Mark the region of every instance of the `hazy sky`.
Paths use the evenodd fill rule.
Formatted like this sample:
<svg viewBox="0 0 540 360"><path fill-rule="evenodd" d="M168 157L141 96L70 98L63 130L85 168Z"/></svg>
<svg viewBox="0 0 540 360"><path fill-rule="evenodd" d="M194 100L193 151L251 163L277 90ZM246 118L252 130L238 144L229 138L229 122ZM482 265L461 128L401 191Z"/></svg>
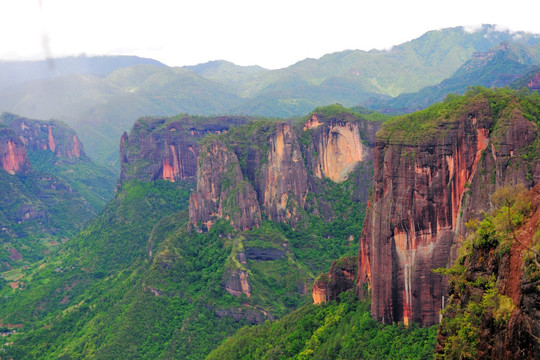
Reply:
<svg viewBox="0 0 540 360"><path fill-rule="evenodd" d="M77 55L126 54L154 58L172 66L189 65L223 58L240 65L256 64L269 68L281 68L308 57L317 58L327 53L349 49L371 50L387 48L421 36L425 31L462 25L471 26L487 23L500 25L507 29L528 31L540 34L540 2L536 0L401 0L397 1L381 0L324 0L147 0L0 0L0 60L44 58L47 53L53 56Z"/></svg>

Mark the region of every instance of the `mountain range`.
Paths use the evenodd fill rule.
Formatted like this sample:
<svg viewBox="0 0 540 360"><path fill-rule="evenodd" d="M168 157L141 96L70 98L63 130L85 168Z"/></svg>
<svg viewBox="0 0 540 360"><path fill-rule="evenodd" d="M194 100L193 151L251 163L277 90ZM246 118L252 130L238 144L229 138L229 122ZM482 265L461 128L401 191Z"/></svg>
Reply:
<svg viewBox="0 0 540 360"><path fill-rule="evenodd" d="M540 64L540 38L534 34L499 31L494 25L485 25L472 33L460 27L428 32L419 38L386 50L349 50L326 55L318 59L306 59L283 69L269 70L256 66L238 66L226 61L214 61L200 65L172 68L151 60L132 57L69 58L55 61L56 76L44 70L46 63L0 63L0 72L8 74L21 73L30 75L20 78L6 76L0 86L0 109L29 117L43 119L55 118L64 121L76 130L85 144L90 157L100 163L118 167L117 144L122 132L130 128L134 120L143 115L172 116L181 113L208 115L215 114L238 114L277 117L287 117L305 114L317 106L339 103L349 107L362 104L383 111L413 111L443 99L446 93L465 90L467 85L502 86L527 71L527 66ZM489 55L500 49L503 41L513 55ZM429 90L430 95L412 94L430 86L436 86L436 96ZM467 82L472 79L477 79L473 85Z"/></svg>
<svg viewBox="0 0 540 360"><path fill-rule="evenodd" d="M23 115L6 112L0 116L0 314L0 359L356 359L360 358L421 359L535 359L539 356L540 258L540 108L539 35L502 32L488 25L472 33L458 27L430 32L415 40L384 51L345 51L299 62L285 69L267 70L256 66L242 67L223 61L174 68L146 59L133 57L75 58L58 61L59 76L29 70L26 80L3 87L0 105ZM25 112L40 114L65 120L32 120Z"/></svg>

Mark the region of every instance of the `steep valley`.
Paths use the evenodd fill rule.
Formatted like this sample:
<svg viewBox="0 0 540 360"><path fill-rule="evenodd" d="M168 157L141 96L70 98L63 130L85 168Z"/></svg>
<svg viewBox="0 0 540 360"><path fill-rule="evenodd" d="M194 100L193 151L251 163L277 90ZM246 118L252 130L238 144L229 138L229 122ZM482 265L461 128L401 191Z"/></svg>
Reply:
<svg viewBox="0 0 540 360"><path fill-rule="evenodd" d="M358 257L341 259L333 263L329 273L320 274L312 288L312 297L318 307L305 306L277 323L243 330L212 352L209 358L300 358L304 356L320 359L359 358L426 358L435 352L435 333L440 321L436 358L535 359L538 355L538 263L539 245L536 194L540 173L540 149L538 139L540 99L537 93L475 88L462 97L452 97L421 112L388 120L377 134L374 150L374 186L360 240ZM434 329L429 338L415 332L418 324ZM382 345L375 339L383 339L385 331L395 333L394 338ZM384 324L367 324L366 316ZM350 308L353 293L360 298L352 302L358 307ZM405 349L395 344L410 343Z"/></svg>
<svg viewBox="0 0 540 360"><path fill-rule="evenodd" d="M390 118L374 113L365 115L336 104L317 108L306 116L288 120L230 116L142 117L120 139L121 174L113 197L101 211L49 257L20 268L17 281L26 285L14 288L0 278L0 327L9 332L0 357L19 359L33 358L252 359L312 358L317 359L398 358L535 358L538 354L538 287L540 147L539 136L540 96L535 92L475 87L462 96L448 96L445 101L413 114ZM0 131L1 177L26 184L24 176L56 166L84 162L84 150L71 129L59 138L61 123L32 121L12 115L4 115ZM13 264L22 265L16 252L9 252ZM39 207L22 215L39 218Z"/></svg>
<svg viewBox="0 0 540 360"><path fill-rule="evenodd" d="M310 288L316 274L328 268L333 259L357 253L356 243L363 222L365 205L372 178L372 149L380 122L336 105L317 109L307 117L293 121L257 120L238 117L206 117L142 118L121 139L122 172L113 200L58 254L45 263L28 268L21 280L29 283L24 290L3 288L0 317L2 324L19 325L11 346L4 347L6 356L17 358L55 358L60 356L78 358L202 358L221 341L242 326L280 318L311 299Z"/></svg>

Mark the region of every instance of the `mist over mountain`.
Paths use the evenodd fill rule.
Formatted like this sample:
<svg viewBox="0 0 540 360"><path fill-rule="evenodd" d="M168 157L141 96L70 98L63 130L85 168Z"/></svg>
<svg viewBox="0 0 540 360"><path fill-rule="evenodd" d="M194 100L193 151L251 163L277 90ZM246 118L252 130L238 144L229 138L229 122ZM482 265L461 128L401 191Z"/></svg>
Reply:
<svg viewBox="0 0 540 360"><path fill-rule="evenodd" d="M392 98L388 97L371 98L361 105L374 110L385 113L406 113L420 110L436 102L440 102L449 94L462 94L471 86L502 87L517 83L520 78L529 76L530 72L537 68L538 55L533 53L529 48L519 44L511 44L503 42L488 51L475 52L470 60L466 61L453 75L436 85L426 87L415 93L405 93ZM527 86L526 80L522 86Z"/></svg>
<svg viewBox="0 0 540 360"><path fill-rule="evenodd" d="M100 77L104 76L116 69L141 64L152 64L158 66L166 66L156 60L134 56L92 56L80 55L76 56L35 61L0 61L0 89L5 88L30 80L42 79L55 77L72 74L94 75Z"/></svg>
<svg viewBox="0 0 540 360"><path fill-rule="evenodd" d="M103 164L118 167L117 143L122 132L128 130L135 119L143 115L172 116L180 112L205 115L234 113L274 117L301 116L317 106L339 103L348 106L371 103L371 99L384 99L418 91L427 86L434 86L452 76L466 76L454 73L478 52L489 52L503 42L526 48L531 64L539 65L540 37L529 33L501 31L492 25L485 25L473 32L460 27L431 31L416 39L387 50L349 50L326 55L318 59L306 59L283 69L267 70L257 66L239 66L226 61L212 61L199 65L171 68L152 60L133 57L76 57L54 60L55 71L51 73L46 62L0 62L0 72L7 75L0 78L0 109L35 118L55 118L65 121L78 131L90 157ZM438 95L428 100L419 100L411 109L421 108L444 97L445 92L460 91L468 80L462 78L443 85ZM482 80L479 85L501 85L506 82ZM481 74L471 74L470 78L481 78ZM486 72L496 70L485 67ZM513 69L512 76L519 74Z"/></svg>

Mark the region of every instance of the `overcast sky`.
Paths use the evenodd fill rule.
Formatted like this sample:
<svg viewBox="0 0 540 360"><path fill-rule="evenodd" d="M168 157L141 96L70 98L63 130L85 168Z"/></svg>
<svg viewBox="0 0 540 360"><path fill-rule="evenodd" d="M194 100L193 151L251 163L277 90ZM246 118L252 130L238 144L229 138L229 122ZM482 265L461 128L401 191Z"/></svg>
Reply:
<svg viewBox="0 0 540 360"><path fill-rule="evenodd" d="M135 55L157 59L171 66L191 65L212 60L223 59L242 65L259 65L272 69L284 67L308 57L318 58L327 53L349 49L384 49L418 37L430 30L463 25L497 24L507 29L540 33L540 2L536 0L401 0L397 1L383 0L324 0L148 0L0 0L0 60L44 58L48 53L52 56L122 54Z"/></svg>

